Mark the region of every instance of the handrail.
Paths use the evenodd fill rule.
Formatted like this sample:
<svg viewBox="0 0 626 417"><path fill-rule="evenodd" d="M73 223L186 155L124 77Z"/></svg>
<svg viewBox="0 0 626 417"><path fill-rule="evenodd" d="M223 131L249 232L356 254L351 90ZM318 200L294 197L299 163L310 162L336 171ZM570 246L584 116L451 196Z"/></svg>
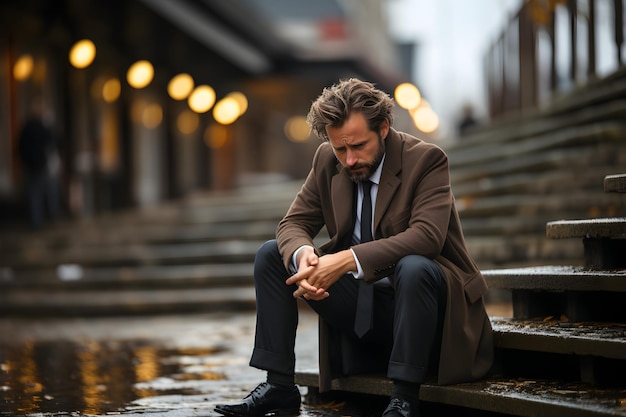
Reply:
<svg viewBox="0 0 626 417"><path fill-rule="evenodd" d="M559 96L566 94L595 80L609 76L625 66L623 54L624 42L624 0L525 0L519 10L512 16L501 34L489 48L484 63L487 82L489 114L492 120L511 113L519 113L540 108Z"/></svg>

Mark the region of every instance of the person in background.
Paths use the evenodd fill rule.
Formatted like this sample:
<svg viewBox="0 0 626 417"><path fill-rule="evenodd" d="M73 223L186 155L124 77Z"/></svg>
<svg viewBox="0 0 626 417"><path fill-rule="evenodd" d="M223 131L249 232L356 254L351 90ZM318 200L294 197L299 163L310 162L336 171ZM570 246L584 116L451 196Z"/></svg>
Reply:
<svg viewBox="0 0 626 417"><path fill-rule="evenodd" d="M309 175L277 228L276 239L267 242L258 250L253 269L257 299L256 334L250 365L267 371L267 378L239 403L215 405L216 412L229 416L297 415L301 404L300 392L294 382L295 366L295 341L298 318L297 298L302 298L321 318L320 349L320 391L328 390L332 377L383 370L393 382L393 393L383 416L419 416L419 388L431 376L441 385L482 378L489 370L493 361L492 329L482 300L487 288L485 280L467 250L450 185L447 155L438 147L392 128L394 103L390 97L371 83L352 78L326 88L311 106L307 121L323 142L315 153ZM324 226L330 239L319 247L312 240Z"/></svg>
<svg viewBox="0 0 626 417"><path fill-rule="evenodd" d="M25 172L31 224L34 229L39 229L43 227L46 219L46 214L51 222L59 218L58 182L58 172L60 168L57 146L53 132L44 122L44 107L42 99L35 99L32 104L30 113L20 132L18 147L19 156Z"/></svg>
<svg viewBox="0 0 626 417"><path fill-rule="evenodd" d="M478 121L475 117L474 113L474 109L472 105L468 103L463 106L462 111L462 116L458 124L458 132L459 136L465 136L471 128L478 125Z"/></svg>

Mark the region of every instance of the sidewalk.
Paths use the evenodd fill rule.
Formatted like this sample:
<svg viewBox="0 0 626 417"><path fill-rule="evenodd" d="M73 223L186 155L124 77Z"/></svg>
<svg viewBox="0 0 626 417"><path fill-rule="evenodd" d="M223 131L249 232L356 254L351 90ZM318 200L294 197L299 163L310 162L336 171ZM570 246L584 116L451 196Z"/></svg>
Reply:
<svg viewBox="0 0 626 417"><path fill-rule="evenodd" d="M33 319L0 318L0 416L11 415L64 416L73 415L107 416L111 415L138 416L217 416L212 407L217 403L239 400L265 378L264 373L249 367L248 363L253 343L255 319L254 312L129 317ZM312 367L317 365L317 318L303 306L297 340L298 367ZM309 412L305 406L303 415L319 415L319 409Z"/></svg>

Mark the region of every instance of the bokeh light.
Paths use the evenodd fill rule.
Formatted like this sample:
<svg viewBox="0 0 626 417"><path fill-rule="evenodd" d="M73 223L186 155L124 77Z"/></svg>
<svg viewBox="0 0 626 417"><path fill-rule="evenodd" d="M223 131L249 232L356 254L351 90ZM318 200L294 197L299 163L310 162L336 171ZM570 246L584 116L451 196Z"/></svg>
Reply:
<svg viewBox="0 0 626 417"><path fill-rule="evenodd" d="M176 120L176 125L178 130L182 133L186 135L194 133L198 129L199 123L199 115L189 110L183 110L178 116Z"/></svg>
<svg viewBox="0 0 626 417"><path fill-rule="evenodd" d="M81 69L88 67L94 60L96 55L96 49L95 45L91 40L87 39L83 39L75 43L70 50L69 55L69 60L72 66L76 68Z"/></svg>
<svg viewBox="0 0 626 417"><path fill-rule="evenodd" d="M163 118L163 111L161 106L157 103L153 103L148 105L143 109L142 118L142 122L145 127L151 129L158 127L161 123Z"/></svg>
<svg viewBox="0 0 626 417"><path fill-rule="evenodd" d="M207 127L204 133L204 141L207 146L214 149L218 149L223 147L227 143L228 137L228 127L220 124L213 123Z"/></svg>
<svg viewBox="0 0 626 417"><path fill-rule="evenodd" d="M121 81L117 78L111 78L106 81L102 87L102 97L104 101L108 103L112 103L116 101L119 97L121 93Z"/></svg>
<svg viewBox="0 0 626 417"><path fill-rule="evenodd" d="M236 100L239 106L239 114L240 116L244 114L247 110L248 106L248 102L247 98L242 92L236 91L228 94L226 97Z"/></svg>
<svg viewBox="0 0 626 417"><path fill-rule="evenodd" d="M154 67L149 61L145 60L141 60L134 63L129 69L127 73L127 78L128 84L134 88L139 89L144 88L149 85L152 81L154 76Z"/></svg>
<svg viewBox="0 0 626 417"><path fill-rule="evenodd" d="M439 126L439 118L436 113L429 105L425 105L418 108L411 114L414 122L417 128L421 131L425 133L431 133L435 131Z"/></svg>
<svg viewBox="0 0 626 417"><path fill-rule="evenodd" d="M304 142L308 140L310 136L310 126L307 124L305 116L293 116L287 120L284 126L284 131L288 139L292 141L297 143Z"/></svg>
<svg viewBox="0 0 626 417"><path fill-rule="evenodd" d="M14 65L13 70L13 75L15 79L19 81L23 81L29 78L33 72L34 62L33 57L28 54L20 56Z"/></svg>
<svg viewBox="0 0 626 417"><path fill-rule="evenodd" d="M194 89L188 99L188 104L191 109L197 113L205 113L211 109L215 102L216 96L215 92L213 88L207 85L200 85Z"/></svg>
<svg viewBox="0 0 626 417"><path fill-rule="evenodd" d="M142 123L143 113L148 104L144 100L140 99L136 99L132 101L130 111L131 120L135 123Z"/></svg>
<svg viewBox="0 0 626 417"><path fill-rule="evenodd" d="M190 94L194 87L194 81L190 74L185 73L181 73L173 77L168 84L168 93L172 99L177 100L183 100L187 98Z"/></svg>
<svg viewBox="0 0 626 417"><path fill-rule="evenodd" d="M230 97L225 97L218 102L213 109L213 116L215 120L219 123L223 125L227 125L231 124L237 120L240 115L240 107L238 102L234 98Z"/></svg>
<svg viewBox="0 0 626 417"><path fill-rule="evenodd" d="M402 83L397 86L394 92L395 99L399 106L403 108L408 110L416 108L419 106L421 99L421 95L417 87L410 83Z"/></svg>

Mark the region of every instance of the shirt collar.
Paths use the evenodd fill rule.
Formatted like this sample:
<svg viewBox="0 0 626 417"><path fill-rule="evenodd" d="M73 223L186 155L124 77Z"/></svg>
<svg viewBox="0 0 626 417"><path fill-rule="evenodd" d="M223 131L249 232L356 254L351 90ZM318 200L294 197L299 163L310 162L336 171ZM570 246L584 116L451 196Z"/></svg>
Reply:
<svg viewBox="0 0 626 417"><path fill-rule="evenodd" d="M372 182L377 185L380 183L380 179L382 171L382 169L385 159L386 154L384 154L379 165L372 175L370 176L369 180Z"/></svg>

